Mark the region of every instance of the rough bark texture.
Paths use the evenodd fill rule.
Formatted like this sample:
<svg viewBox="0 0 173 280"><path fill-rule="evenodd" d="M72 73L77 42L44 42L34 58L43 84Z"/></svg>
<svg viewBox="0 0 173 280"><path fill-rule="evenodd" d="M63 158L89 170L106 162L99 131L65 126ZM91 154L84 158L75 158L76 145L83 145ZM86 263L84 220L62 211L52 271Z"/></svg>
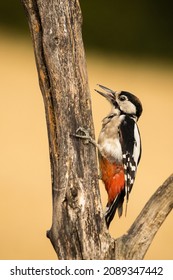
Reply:
<svg viewBox="0 0 173 280"><path fill-rule="evenodd" d="M105 226L98 185L98 175L95 149L93 145L85 145L84 142L72 136L78 127L90 128L90 133L93 138L94 134L90 97L81 30L82 16L78 0L21 0L25 8L27 15L33 42L40 86L44 100L49 139L51 170L52 176L53 217L52 226L47 235L50 239L59 259L142 259L146 252L156 232L172 208L173 202L173 175L167 180L163 186L158 189L127 233L117 240L111 238Z"/></svg>
<svg viewBox="0 0 173 280"><path fill-rule="evenodd" d="M97 169L95 148L91 145L86 145L81 141L72 136L78 127L82 126L90 129L92 135L94 138L91 110L91 104L82 38L81 30L82 18L80 7L78 1L73 0L55 1L34 1L22 1L26 9L33 41L40 85L45 105L49 140L52 177L53 205L53 220L52 227L48 234L57 254L60 259L99 259L101 255L106 255L110 244L106 242L110 238L105 228L100 199L97 176Z"/></svg>

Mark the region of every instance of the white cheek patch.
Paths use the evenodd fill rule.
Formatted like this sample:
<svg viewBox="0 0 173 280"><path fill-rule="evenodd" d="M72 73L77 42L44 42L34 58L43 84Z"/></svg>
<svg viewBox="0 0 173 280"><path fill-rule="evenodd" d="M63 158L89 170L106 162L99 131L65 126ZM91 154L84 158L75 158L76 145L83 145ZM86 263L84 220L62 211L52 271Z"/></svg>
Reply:
<svg viewBox="0 0 173 280"><path fill-rule="evenodd" d="M119 103L120 109L125 113L130 114L134 114L135 116L136 112L136 108L135 105L131 102L127 100L126 101L120 102Z"/></svg>

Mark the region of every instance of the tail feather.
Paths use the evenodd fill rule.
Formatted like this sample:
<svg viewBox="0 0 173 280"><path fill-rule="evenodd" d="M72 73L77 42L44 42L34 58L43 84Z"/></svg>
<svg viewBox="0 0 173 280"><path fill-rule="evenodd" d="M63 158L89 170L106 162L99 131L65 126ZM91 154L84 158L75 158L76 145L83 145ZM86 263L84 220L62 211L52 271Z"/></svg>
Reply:
<svg viewBox="0 0 173 280"><path fill-rule="evenodd" d="M120 218L123 212L123 205L125 193L125 192L124 188L118 196L117 194L117 196L111 204L109 203L107 204L105 214L105 219L107 227L108 229L109 227L109 226L112 220L113 219L116 212L116 210L118 210L118 214Z"/></svg>

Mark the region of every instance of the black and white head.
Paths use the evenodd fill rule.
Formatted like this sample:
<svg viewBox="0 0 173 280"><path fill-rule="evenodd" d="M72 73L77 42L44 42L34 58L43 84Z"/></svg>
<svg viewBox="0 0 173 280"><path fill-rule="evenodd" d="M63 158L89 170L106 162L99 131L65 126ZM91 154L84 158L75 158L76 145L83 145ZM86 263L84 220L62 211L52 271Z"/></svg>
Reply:
<svg viewBox="0 0 173 280"><path fill-rule="evenodd" d="M129 92L125 91L114 91L105 87L101 85L97 85L102 88L105 92L103 92L96 90L96 92L97 92L103 96L117 109L119 109L122 114L125 114L133 116L137 118L137 119L141 116L142 112L142 105L140 101L136 96Z"/></svg>

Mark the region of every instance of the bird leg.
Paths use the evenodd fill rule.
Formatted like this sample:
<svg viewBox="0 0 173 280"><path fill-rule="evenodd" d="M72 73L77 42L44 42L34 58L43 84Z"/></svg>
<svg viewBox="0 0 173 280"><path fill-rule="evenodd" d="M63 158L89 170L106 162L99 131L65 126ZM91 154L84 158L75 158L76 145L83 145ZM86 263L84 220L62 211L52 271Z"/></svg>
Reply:
<svg viewBox="0 0 173 280"><path fill-rule="evenodd" d="M99 149L100 148L98 144L96 142L90 135L87 129L85 129L81 127L80 127L76 130L76 134L73 134L74 137L80 138L85 140L85 142L83 143L87 144L91 143L96 147ZM78 132L82 132L83 134L84 135L78 134Z"/></svg>

